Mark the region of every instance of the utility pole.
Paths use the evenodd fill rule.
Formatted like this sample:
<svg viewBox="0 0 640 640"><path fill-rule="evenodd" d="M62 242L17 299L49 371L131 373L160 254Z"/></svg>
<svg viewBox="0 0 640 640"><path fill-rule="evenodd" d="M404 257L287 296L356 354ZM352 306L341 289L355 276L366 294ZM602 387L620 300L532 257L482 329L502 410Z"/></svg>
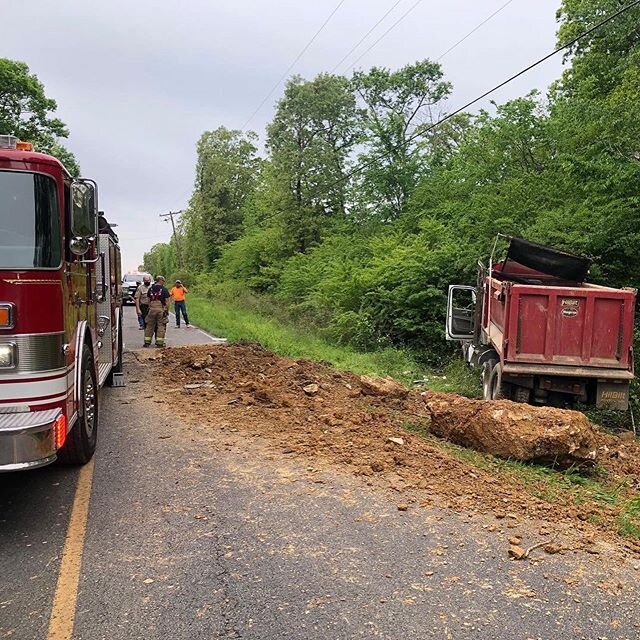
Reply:
<svg viewBox="0 0 640 640"><path fill-rule="evenodd" d="M170 211L165 214L159 214L159 218L160 217L166 220L168 218L170 219L173 231L173 236L176 247L177 257L179 266L182 267L182 255L180 249L176 228L174 220L174 216L177 216L183 212L182 210L180 211Z"/></svg>

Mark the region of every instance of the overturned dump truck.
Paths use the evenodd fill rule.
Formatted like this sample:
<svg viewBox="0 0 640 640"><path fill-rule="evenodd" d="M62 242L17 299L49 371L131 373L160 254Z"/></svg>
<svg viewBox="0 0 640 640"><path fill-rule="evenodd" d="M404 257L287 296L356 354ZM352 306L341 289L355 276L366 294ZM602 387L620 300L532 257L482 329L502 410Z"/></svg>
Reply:
<svg viewBox="0 0 640 640"><path fill-rule="evenodd" d="M629 385L633 378L633 343L636 290L632 288L617 289L584 282L591 264L589 259L569 254L515 237L498 236L488 267L479 262L477 286L453 285L449 287L446 326L446 339L461 342L465 361L482 372L484 399L505 399L564 407L568 407L577 402L586 405L626 410L629 402ZM505 258L494 262L502 241L509 242Z"/></svg>

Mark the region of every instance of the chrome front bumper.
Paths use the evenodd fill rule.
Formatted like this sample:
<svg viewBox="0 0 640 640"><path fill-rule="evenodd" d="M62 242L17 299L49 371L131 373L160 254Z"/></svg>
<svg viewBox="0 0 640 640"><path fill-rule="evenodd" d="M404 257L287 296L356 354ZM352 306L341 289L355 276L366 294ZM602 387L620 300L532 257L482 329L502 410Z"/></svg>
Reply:
<svg viewBox="0 0 640 640"><path fill-rule="evenodd" d="M54 428L55 421L62 413L60 409L42 411L0 414L0 472L16 471L44 466L56 460Z"/></svg>

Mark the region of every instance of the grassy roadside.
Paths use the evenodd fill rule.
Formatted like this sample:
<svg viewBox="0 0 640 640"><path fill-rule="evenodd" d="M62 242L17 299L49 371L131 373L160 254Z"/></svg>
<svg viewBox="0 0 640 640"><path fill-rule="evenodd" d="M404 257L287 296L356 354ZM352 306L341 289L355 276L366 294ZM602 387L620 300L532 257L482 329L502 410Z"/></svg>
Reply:
<svg viewBox="0 0 640 640"><path fill-rule="evenodd" d="M474 395L478 382L466 370L462 363L452 363L442 372L426 371L410 353L399 349L389 348L373 352L362 353L348 347L331 344L301 327L269 316L258 309L225 300L212 301L201 298L189 298L189 315L195 324L216 335L224 336L234 343L242 339L258 342L268 349L279 355L292 358L302 358L327 362L338 369L351 371L355 373L378 376L388 376L410 385L416 380L425 380L430 389L440 391L463 392Z"/></svg>
<svg viewBox="0 0 640 640"><path fill-rule="evenodd" d="M640 494L634 489L635 483L633 478L611 477L606 468L598 465L587 475L573 467L560 471L541 465L502 459L440 440L419 424L409 422L404 425L407 430L420 436L436 446L447 451L457 458L498 476L513 485L518 486L532 496L550 504L571 503L577 511L589 512L585 519L595 525L602 525L613 530L621 537L640 541ZM604 518L613 518L608 524L604 522ZM609 507L616 515L612 517L608 511Z"/></svg>
<svg viewBox="0 0 640 640"><path fill-rule="evenodd" d="M356 373L380 376L390 376L406 384L418 379L424 380L428 388L436 391L455 392L471 396L478 395L479 385L475 372L471 372L460 362L453 362L442 372L425 371L411 354L397 349L389 349L368 353L361 353L347 347L333 345L298 326L273 317L266 311L225 300L214 301L191 297L189 301L189 313L195 324L214 334L226 337L232 342L243 340L255 341L276 354L294 359L302 358L326 362L339 369ZM629 479L609 478L605 469L598 469L587 478L573 469L558 471L541 466L502 460L439 440L418 426L407 423L405 428L426 438L433 444L481 469L491 472L505 481L550 504L571 501L577 508L590 503L594 508L588 519L597 525L607 505L611 505L617 514L613 528L623 537L640 540L640 497Z"/></svg>

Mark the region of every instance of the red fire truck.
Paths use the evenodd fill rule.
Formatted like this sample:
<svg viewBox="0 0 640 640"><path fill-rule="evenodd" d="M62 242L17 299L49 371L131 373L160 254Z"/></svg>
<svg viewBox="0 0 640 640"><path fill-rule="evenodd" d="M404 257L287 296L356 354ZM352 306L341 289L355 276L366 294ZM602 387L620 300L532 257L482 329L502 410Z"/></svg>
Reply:
<svg viewBox="0 0 640 640"><path fill-rule="evenodd" d="M14 136L0 135L0 472L40 467L58 459L69 464L84 464L92 458L96 446L99 418L99 389L106 383L113 383L120 379L122 363L121 271L118 238L98 208L96 182L85 178L73 178L56 158L33 151L29 143L19 142Z"/></svg>

